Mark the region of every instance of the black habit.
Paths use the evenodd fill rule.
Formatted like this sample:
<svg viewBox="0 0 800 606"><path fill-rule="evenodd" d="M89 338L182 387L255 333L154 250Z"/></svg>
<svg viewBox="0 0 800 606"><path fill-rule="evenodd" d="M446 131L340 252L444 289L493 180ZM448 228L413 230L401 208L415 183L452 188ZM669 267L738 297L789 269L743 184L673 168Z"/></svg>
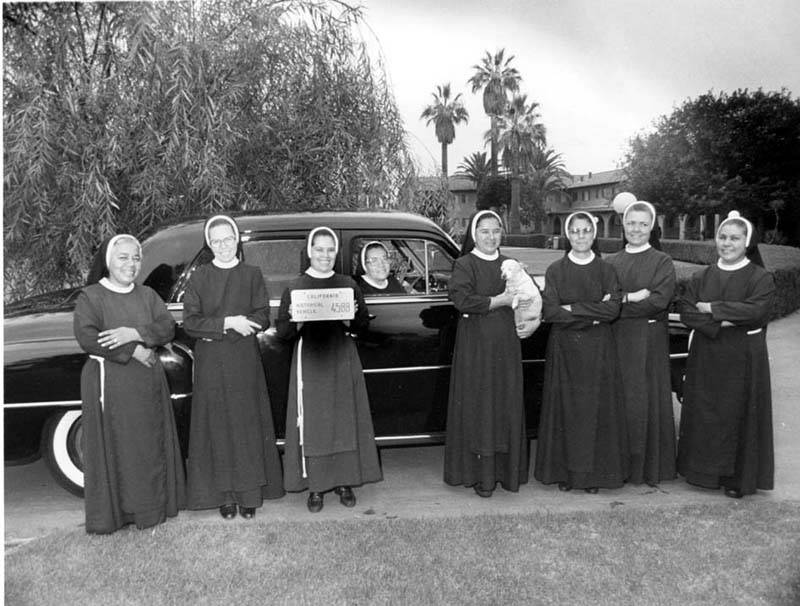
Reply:
<svg viewBox="0 0 800 606"><path fill-rule="evenodd" d="M114 292L99 283L85 287L77 299L74 315L74 333L81 348L92 356L84 365L81 378L86 527L87 533L111 533L130 522L143 529L162 522L185 507L185 487L183 466L169 391L163 367L158 359L150 369L131 356L138 343L129 343L114 349L100 346L97 341L99 332L124 326L136 328L148 348L169 343L174 335L174 320L157 294L146 286L136 286L128 293Z"/></svg>
<svg viewBox="0 0 800 606"><path fill-rule="evenodd" d="M340 486L355 486L382 480L367 392L358 352L349 331L357 333L367 328L369 315L361 290L350 277L338 274L323 279L303 274L284 292L276 323L277 335L285 340L295 340L289 388L286 434L284 481L286 490L294 492L308 489L312 492L322 493ZM292 289L353 288L356 305L356 313L348 328L343 321L305 321L300 328L288 316Z"/></svg>
<svg viewBox="0 0 800 606"><path fill-rule="evenodd" d="M598 257L581 266L566 256L549 266L546 272L543 305L543 319L552 324L547 347L542 407L538 435L534 476L543 483L565 483L577 488L614 488L622 486L627 477L629 465L625 411L611 323L619 313L619 284L613 268ZM571 305L572 311L561 308L567 304Z"/></svg>
<svg viewBox="0 0 800 606"><path fill-rule="evenodd" d="M775 293L773 276L760 266L751 263L734 271L725 271L713 264L692 276L679 303L682 321L694 330L690 345L679 434L678 471L688 482L710 488L722 487L750 495L758 489L772 489L774 482L774 458L770 374L766 337L766 329ZM710 302L712 314L700 313L694 306L699 301ZM722 321L727 321L735 325L723 328Z"/></svg>
<svg viewBox="0 0 800 606"><path fill-rule="evenodd" d="M245 337L233 330L223 330L225 316L243 315L266 329L269 325L269 302L262 274L258 268L240 263L231 268L220 268L211 263L199 266L189 279L184 298L184 327L188 335L196 338L194 382L188 461L188 504L191 509L214 508L231 502L243 507L260 507L265 499L279 498L284 494L279 454L276 446L271 409L258 342L255 335Z"/></svg>
<svg viewBox="0 0 800 606"><path fill-rule="evenodd" d="M490 310L490 298L503 292L506 288L501 273L501 264L507 257L500 255L494 260L485 260L469 252L455 261L449 287L450 297L460 314L458 322L451 374L446 433L444 481L452 485L477 486L482 490L493 490L499 481L505 490L515 491L528 480L528 442L526 434L520 340L516 333L513 311L509 305Z"/></svg>
<svg viewBox="0 0 800 606"><path fill-rule="evenodd" d="M670 256L652 247L640 252L631 253L624 250L608 258L607 262L614 267L623 293L630 293L645 288L651 292L646 299L636 302L623 302L619 318L612 324L621 375L627 421L630 455L630 482L654 484L675 478L676 449L669 356L668 308L675 290L675 269Z"/></svg>

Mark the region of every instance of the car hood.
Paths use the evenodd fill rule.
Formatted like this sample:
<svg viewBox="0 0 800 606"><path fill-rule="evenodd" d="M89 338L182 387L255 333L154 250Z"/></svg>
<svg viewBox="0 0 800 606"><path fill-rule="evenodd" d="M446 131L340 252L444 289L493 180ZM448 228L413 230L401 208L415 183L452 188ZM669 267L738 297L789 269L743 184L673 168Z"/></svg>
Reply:
<svg viewBox="0 0 800 606"><path fill-rule="evenodd" d="M73 324L73 313L75 301L80 289L76 288L47 293L18 301L6 306L4 310L4 341L5 347L14 344L47 341L74 341Z"/></svg>
<svg viewBox="0 0 800 606"><path fill-rule="evenodd" d="M5 318L4 325L4 343L6 347L14 344L47 341L75 340L73 329L73 311L52 311L19 315Z"/></svg>
<svg viewBox="0 0 800 606"><path fill-rule="evenodd" d="M81 287L54 291L30 297L5 305L4 310L4 314L6 318L39 312L56 311L72 311L74 308L75 301L81 289Z"/></svg>

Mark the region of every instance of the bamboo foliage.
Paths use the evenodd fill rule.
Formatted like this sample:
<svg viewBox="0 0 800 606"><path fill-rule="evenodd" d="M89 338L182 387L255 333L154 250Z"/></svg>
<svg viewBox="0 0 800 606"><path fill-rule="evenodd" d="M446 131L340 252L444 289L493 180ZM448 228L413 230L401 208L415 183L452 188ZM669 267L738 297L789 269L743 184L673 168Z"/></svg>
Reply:
<svg viewBox="0 0 800 606"><path fill-rule="evenodd" d="M176 2L4 4L4 216L6 299L81 282L98 242L115 231L139 234L166 219L181 215L256 209L271 210L408 206L413 199L414 168L407 153L403 126L381 65L371 60L355 33L362 14L345 3L308 0L200 0Z"/></svg>

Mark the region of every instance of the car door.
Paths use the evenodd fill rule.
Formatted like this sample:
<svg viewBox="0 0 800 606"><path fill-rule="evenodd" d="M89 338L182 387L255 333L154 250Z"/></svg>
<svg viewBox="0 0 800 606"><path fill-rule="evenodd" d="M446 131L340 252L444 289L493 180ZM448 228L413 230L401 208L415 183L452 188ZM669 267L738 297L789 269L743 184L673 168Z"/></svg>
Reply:
<svg viewBox="0 0 800 606"><path fill-rule="evenodd" d="M377 230L348 234L350 272L355 278L361 273L360 252L365 244L374 240L381 241L389 252L391 274L403 285L406 292L399 294L373 295L365 297L371 318L369 330L357 337L356 341L365 376L376 434L380 443L440 441L445 428L450 372L456 325L456 312L448 297L447 286L452 270L455 248L442 237L425 233L402 233Z"/></svg>

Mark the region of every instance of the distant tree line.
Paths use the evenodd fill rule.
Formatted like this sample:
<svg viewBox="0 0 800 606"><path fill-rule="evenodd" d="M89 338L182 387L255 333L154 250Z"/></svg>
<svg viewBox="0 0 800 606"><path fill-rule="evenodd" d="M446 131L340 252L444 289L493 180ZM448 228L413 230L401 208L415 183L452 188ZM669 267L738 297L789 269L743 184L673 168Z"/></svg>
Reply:
<svg viewBox="0 0 800 606"><path fill-rule="evenodd" d="M684 213L694 215L717 213L725 214L732 209L738 210L758 225L763 239L769 242L800 245L800 101L785 90L779 92L751 91L745 89L729 93L708 93L687 101L670 114L657 120L652 131L638 135L631 140L626 159L627 187L639 197L655 203L661 211L675 215Z"/></svg>
<svg viewBox="0 0 800 606"><path fill-rule="evenodd" d="M344 3L309 0L219 0L215 1L3 4L4 64L4 230L6 297L11 298L80 283L97 243L110 234L123 231L139 234L166 218L182 215L256 209L262 210L403 207L426 211L415 201L416 173L407 151L402 122L381 66L370 60L355 28L362 18L360 11Z"/></svg>

